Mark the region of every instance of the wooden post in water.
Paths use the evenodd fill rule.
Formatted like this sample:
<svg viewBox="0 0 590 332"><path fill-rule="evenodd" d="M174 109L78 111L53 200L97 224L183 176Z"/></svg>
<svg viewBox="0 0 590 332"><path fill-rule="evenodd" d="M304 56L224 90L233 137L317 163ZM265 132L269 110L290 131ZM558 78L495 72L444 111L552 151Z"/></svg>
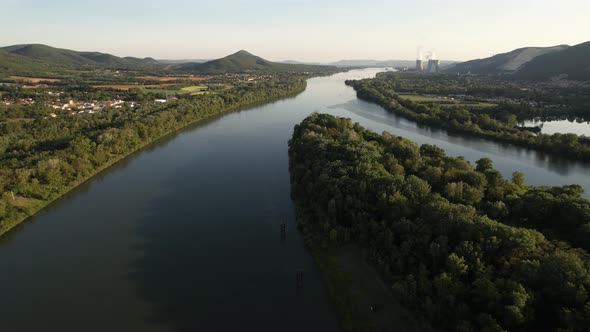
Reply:
<svg viewBox="0 0 590 332"><path fill-rule="evenodd" d="M303 271L297 271L296 276L296 281L297 289L301 289L303 286L303 275L304 277Z"/></svg>
<svg viewBox="0 0 590 332"><path fill-rule="evenodd" d="M281 231L281 241L284 242L285 242L286 238L286 224L283 222L280 227L281 228L280 233Z"/></svg>

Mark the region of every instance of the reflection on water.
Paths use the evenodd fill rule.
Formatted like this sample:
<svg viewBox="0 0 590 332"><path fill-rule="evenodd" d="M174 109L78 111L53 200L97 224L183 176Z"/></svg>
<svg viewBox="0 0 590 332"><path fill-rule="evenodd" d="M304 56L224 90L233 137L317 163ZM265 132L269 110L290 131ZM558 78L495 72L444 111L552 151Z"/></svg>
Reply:
<svg viewBox="0 0 590 332"><path fill-rule="evenodd" d="M293 208L289 193L287 144L295 125L315 110L348 117L377 132L386 130L419 142L439 145L451 155L462 155L473 161L485 156L492 158L497 168L506 176L517 170L523 171L529 183L554 185L578 183L590 189L590 171L588 165L550 158L531 150L450 134L445 131L418 125L387 112L380 107L356 99L352 89L344 85L344 79L370 77L380 70L368 69L309 80L307 91L296 97L248 110L223 115L173 134L141 151L99 175L42 211L28 222L0 239L0 284L4 285L0 302L3 329L7 331L224 331L248 330L265 331L338 331L336 319L312 260L295 228ZM298 294L295 289L295 273L300 270L305 272L304 290ZM280 225L284 221L287 225L287 242L280 242Z"/></svg>
<svg viewBox="0 0 590 332"><path fill-rule="evenodd" d="M590 137L590 121L563 120L559 120L545 121L538 119L529 120L523 121L522 125L528 127L537 126L541 126L542 128L541 132L545 134L550 134L559 133L563 134L572 133L578 135L584 135Z"/></svg>

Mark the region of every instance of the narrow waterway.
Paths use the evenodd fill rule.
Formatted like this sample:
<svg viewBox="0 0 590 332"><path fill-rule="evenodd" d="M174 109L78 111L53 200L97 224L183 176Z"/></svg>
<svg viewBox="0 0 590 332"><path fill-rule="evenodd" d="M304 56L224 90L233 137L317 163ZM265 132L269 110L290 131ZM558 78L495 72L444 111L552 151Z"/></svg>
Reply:
<svg viewBox="0 0 590 332"><path fill-rule="evenodd" d="M96 177L48 207L13 231L0 238L0 309L4 331L338 331L336 315L322 285L320 277L294 225L294 213L289 191L287 144L295 124L314 111L349 117L374 130L386 130L419 142L439 145L451 155L461 155L472 161L485 156L492 158L505 177L517 170L523 171L529 183L554 185L578 183L590 190L590 165L550 158L533 151L482 140L451 135L443 131L422 127L387 112L375 105L358 100L353 90L343 84L345 79L371 77L379 70L366 69L310 80L306 91L296 97L248 110L227 114L188 128L145 149ZM304 271L304 287L299 292L296 288L296 271ZM286 243L280 242L280 225L283 221L288 225Z"/></svg>

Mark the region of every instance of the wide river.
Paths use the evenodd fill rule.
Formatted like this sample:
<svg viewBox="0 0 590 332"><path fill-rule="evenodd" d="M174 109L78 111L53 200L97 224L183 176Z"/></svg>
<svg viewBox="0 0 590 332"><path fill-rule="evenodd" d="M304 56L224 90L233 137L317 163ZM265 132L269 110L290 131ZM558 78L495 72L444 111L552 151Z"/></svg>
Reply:
<svg viewBox="0 0 590 332"><path fill-rule="evenodd" d="M578 183L590 190L590 165L550 158L530 150L456 135L420 126L386 112L382 108L356 99L354 91L343 84L345 79L371 77L379 70L366 69L309 80L307 90L296 97L248 110L226 114L183 130L156 143L104 172L40 212L29 221L0 238L0 306L2 331L293 331L338 331L337 318L321 282L321 278L295 227L293 206L290 199L287 146L294 125L314 111L349 117L374 130L386 130L419 142L439 145L451 155L461 155L472 161L487 156L506 177L516 170L523 170L529 183L555 185ZM280 225L283 221L288 225L286 243L280 242ZM303 289L296 290L296 271L304 271Z"/></svg>

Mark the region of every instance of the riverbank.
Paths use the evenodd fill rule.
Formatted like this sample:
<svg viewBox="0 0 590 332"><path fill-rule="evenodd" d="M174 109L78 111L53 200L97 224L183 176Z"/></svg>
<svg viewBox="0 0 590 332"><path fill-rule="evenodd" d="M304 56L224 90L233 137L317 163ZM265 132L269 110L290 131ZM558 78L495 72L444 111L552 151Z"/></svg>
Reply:
<svg viewBox="0 0 590 332"><path fill-rule="evenodd" d="M391 289L375 269L366 262L364 250L354 245L348 245L340 248L321 248L308 246L320 271L325 286L331 300L337 311L342 329L351 332L392 331L396 330L410 332L429 331L428 327L422 327L412 318L410 313L397 301Z"/></svg>
<svg viewBox="0 0 590 332"><path fill-rule="evenodd" d="M572 160L590 162L590 138L571 134L540 134L516 126L516 122L512 125L506 122L496 120L485 114L478 114L465 110L455 110L451 111L440 108L436 109L431 109L427 106L403 98L396 94L384 83L377 78L358 81L347 81L346 84L354 88L359 99L374 103L393 113L415 122L461 134L532 149L559 157Z"/></svg>
<svg viewBox="0 0 590 332"><path fill-rule="evenodd" d="M413 315L433 328L444 330L536 330L547 327L553 331L567 326L575 329L587 326L586 298L576 302L564 295L568 291L559 287L569 281L574 289L588 283L587 272L579 267L588 265L587 246L588 233L585 227L590 220L590 201L581 197L581 187L577 185L547 188L527 186L521 173L515 172L510 180L505 180L494 167L491 158L481 158L475 166L460 157L448 157L443 149L433 145L418 145L411 141L384 131L381 136L348 119L315 113L296 126L289 145L292 197L301 208L297 209L298 222L310 246L345 252L351 246L366 248L361 256L383 276L395 296ZM561 279L546 278L547 272L556 268L555 261L560 261L558 269L568 276ZM350 269L364 270L360 264L354 264ZM540 263L534 268L529 264L533 259ZM563 315L565 308L576 314ZM343 260L338 268L347 267ZM526 269L527 273L513 273Z"/></svg>
<svg viewBox="0 0 590 332"><path fill-rule="evenodd" d="M25 211L15 213L12 218L7 218L0 221L0 236L10 231L44 208L95 176L121 161L159 140L184 128L217 115L243 109L255 107L266 103L270 103L281 99L295 96L304 91L306 87L305 81L301 84L297 81L293 81L290 86L283 88L279 94L269 96L265 95L259 98L249 96L245 102L241 100L235 101L227 107L222 108L215 112L205 112L202 116L181 124L151 139L142 142L135 148L127 153L116 156L97 167L84 177L70 182L57 193L47 200L42 200L26 199L37 203L27 205ZM16 197L13 201L17 199L22 197Z"/></svg>

